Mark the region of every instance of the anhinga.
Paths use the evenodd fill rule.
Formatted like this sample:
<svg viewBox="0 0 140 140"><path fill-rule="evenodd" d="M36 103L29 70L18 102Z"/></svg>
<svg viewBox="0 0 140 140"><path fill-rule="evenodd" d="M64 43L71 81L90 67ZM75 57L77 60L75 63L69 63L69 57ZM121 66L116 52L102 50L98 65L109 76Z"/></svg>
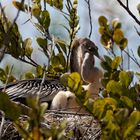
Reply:
<svg viewBox="0 0 140 140"><path fill-rule="evenodd" d="M0 91L4 90L9 96L11 100L18 101L22 103L25 103L26 98L27 98L32 95L37 95L39 92L39 97L41 102L48 102L52 101L51 107L49 108L54 109L68 109L68 108L76 106L75 95L74 96L72 92L66 91L66 87L63 86L59 81L60 80L44 80L43 84L41 85L42 81L41 79L34 79L32 80L22 80L12 84L6 86L6 88L0 88ZM101 86L100 80L102 76L102 72L99 68L95 67L95 60L94 56L100 58L100 57L98 53L98 49L94 43L88 39L86 38L81 38L74 41L73 46L71 51L70 64L71 72L78 72L81 76L84 84L83 87L84 89L89 91L91 98L95 98L98 96L99 90ZM42 86L41 89L40 91L40 86Z"/></svg>

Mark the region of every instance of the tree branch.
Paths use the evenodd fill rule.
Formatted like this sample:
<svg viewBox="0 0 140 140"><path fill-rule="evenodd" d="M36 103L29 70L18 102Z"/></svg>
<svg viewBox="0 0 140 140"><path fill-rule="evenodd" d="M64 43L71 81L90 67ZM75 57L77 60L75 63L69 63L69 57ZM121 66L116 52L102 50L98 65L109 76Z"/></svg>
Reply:
<svg viewBox="0 0 140 140"><path fill-rule="evenodd" d="M127 1L126 7L124 4L123 4L121 0L117 0L117 1L127 12L135 21L139 26L140 24L140 22L136 17L130 10L128 6L128 0Z"/></svg>
<svg viewBox="0 0 140 140"><path fill-rule="evenodd" d="M33 63L21 58L18 58L19 60L23 62L31 65L35 67L37 67L37 65L33 64Z"/></svg>
<svg viewBox="0 0 140 140"><path fill-rule="evenodd" d="M132 57L127 51L123 50L129 57L132 61L133 59L133 61L140 69L140 65L137 60L134 60L136 59Z"/></svg>
<svg viewBox="0 0 140 140"><path fill-rule="evenodd" d="M93 28L92 23L91 8L90 5L90 0L85 0L86 4L87 2L88 7L89 17L90 22L90 26L89 39L91 37Z"/></svg>
<svg viewBox="0 0 140 140"><path fill-rule="evenodd" d="M0 139L2 139L2 132L4 125L5 117L5 113L2 111L0 111L1 115L1 119L0 128Z"/></svg>

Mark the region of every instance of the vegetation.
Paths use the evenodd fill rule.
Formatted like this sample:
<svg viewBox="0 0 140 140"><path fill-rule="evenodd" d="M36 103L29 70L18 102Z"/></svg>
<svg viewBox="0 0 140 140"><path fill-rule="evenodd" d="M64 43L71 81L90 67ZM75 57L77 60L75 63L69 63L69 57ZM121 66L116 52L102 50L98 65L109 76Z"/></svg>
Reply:
<svg viewBox="0 0 140 140"><path fill-rule="evenodd" d="M69 87L69 90L75 93L77 100L82 106L86 108L89 113L95 117L101 128L101 139L106 140L135 140L140 138L140 130L138 126L140 122L140 108L139 99L140 85L139 81L140 77L140 72L130 71L130 60L128 63L128 70L124 69L125 60L124 55L127 54L129 59L131 59L140 69L140 65L135 56L129 53L129 49L127 47L129 41L125 36L125 34L122 28L122 23L118 20L114 20L110 23L105 16L100 16L98 20L99 24L100 42L109 54L104 56L104 61L101 62L101 65L104 70L104 76L102 80L102 84L104 88L100 93L102 97L94 101L88 97L88 93L82 89L82 81L78 73L65 74L69 69L69 61L72 44L80 27L77 12L78 0L52 0L33 0L30 5L26 4L24 0L20 2L14 0L13 4L18 10L17 16L12 23L5 15L4 9L0 3L1 10L0 23L0 49L1 47L0 59L3 59L4 54L9 54L18 60L31 65L35 67L36 73L34 74L31 72L25 73L25 79L38 78L42 78L45 72L45 77L55 78L63 74L61 81L65 83L65 85ZM48 103L39 104L38 98L30 98L27 102L30 109L11 101L6 93L1 92L0 97L0 109L6 117L13 121L17 129L24 139L33 140L56 139L66 139L64 136L64 132L66 124L62 123L59 128L54 124L51 129L42 128L43 117ZM31 22L43 36L36 38L36 41L49 62L47 66L42 66L36 63L32 58L32 53L33 51L31 38L27 38L23 40L16 23L18 17L20 12L30 14L30 19L26 22ZM69 41L65 41L64 39L55 37L50 34L49 30L51 22L51 17L49 12L46 8L46 4L48 4L62 13L67 22L67 25L62 25L69 35ZM6 84L16 81L16 77L12 74L12 67L6 66L5 69L0 68L0 80ZM140 27L140 22L130 10L128 0L126 0L126 5L119 0L117 0L121 6L125 9ZM21 115L26 115L29 117L24 122L19 119ZM89 16L91 16L90 7L90 0L85 0L89 7ZM139 45L137 53L140 58L140 47ZM140 4L138 4L137 9L140 14ZM91 17L90 18L90 26L92 32L92 26ZM139 32L136 28L137 35L140 36ZM66 12L62 11L65 6ZM133 77L137 77L137 82ZM91 35L90 31L89 38ZM0 133L2 130L1 126Z"/></svg>

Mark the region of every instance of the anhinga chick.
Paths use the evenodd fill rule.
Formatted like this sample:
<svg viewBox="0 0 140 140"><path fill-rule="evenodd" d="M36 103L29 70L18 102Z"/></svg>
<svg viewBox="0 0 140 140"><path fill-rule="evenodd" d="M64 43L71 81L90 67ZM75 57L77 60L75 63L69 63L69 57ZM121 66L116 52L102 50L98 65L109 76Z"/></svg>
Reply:
<svg viewBox="0 0 140 140"><path fill-rule="evenodd" d="M94 56L102 60L102 59L99 55L97 46L91 41L89 39L85 38L81 38L79 39L74 41L72 49L71 54L70 62L71 72L78 72L80 74L85 85L84 87L90 92L93 97L92 93L93 94L97 94L99 93L99 89L102 88L101 82L100 81L103 75L103 74L102 70L96 67L95 66L95 60Z"/></svg>

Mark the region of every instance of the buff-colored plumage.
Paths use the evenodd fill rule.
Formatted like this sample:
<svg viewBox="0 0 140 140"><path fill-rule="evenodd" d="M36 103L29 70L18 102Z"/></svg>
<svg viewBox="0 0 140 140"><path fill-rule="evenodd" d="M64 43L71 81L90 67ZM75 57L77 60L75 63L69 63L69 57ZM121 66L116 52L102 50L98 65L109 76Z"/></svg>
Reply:
<svg viewBox="0 0 140 140"><path fill-rule="evenodd" d="M55 97L54 98L51 104L51 105L50 109L52 110L56 110L71 111L78 111L80 107L78 104L77 104L75 95L71 92L69 91L59 91Z"/></svg>

